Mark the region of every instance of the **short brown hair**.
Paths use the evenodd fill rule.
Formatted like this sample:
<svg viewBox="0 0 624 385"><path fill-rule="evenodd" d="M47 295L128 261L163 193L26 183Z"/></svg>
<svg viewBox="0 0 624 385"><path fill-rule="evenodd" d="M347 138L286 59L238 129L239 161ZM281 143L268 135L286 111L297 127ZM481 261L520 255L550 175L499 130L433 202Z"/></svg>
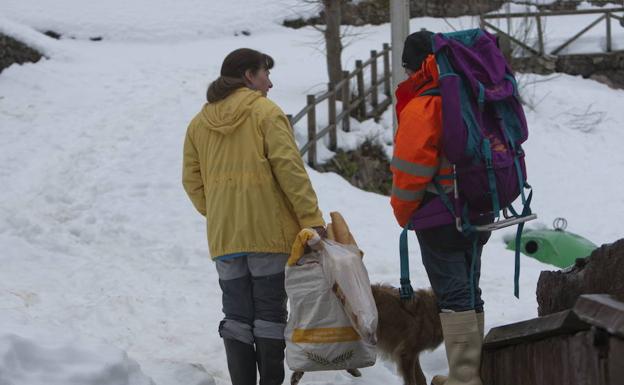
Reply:
<svg viewBox="0 0 624 385"><path fill-rule="evenodd" d="M227 55L223 61L219 77L209 85L207 92L207 101L210 103L215 103L228 97L231 93L237 89L245 86L244 75L248 69L255 73L262 68L268 70L274 67L274 60L270 56L255 50L247 48L240 48Z"/></svg>

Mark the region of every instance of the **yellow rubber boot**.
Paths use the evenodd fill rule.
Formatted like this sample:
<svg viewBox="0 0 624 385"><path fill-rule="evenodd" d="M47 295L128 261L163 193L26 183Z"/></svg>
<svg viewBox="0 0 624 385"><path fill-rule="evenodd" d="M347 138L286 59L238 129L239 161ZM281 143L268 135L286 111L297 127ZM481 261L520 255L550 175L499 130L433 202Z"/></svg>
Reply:
<svg viewBox="0 0 624 385"><path fill-rule="evenodd" d="M483 322L479 322L484 318L482 313L478 314L473 310L462 312L445 312L440 314L449 368L449 376L435 376L432 380L431 385L482 385L480 374L481 352L483 341Z"/></svg>
<svg viewBox="0 0 624 385"><path fill-rule="evenodd" d="M482 341L484 338L484 312L480 312L482 313L476 313L479 330L480 336Z"/></svg>

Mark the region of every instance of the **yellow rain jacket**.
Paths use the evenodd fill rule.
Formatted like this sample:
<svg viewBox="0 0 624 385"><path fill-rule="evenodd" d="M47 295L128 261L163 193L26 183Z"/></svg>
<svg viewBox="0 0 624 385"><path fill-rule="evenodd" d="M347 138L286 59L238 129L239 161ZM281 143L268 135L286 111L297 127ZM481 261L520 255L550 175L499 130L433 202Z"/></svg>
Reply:
<svg viewBox="0 0 624 385"><path fill-rule="evenodd" d="M184 145L183 168L183 185L195 208L206 217L209 248L213 259L227 254L249 252L264 252L289 253L296 236L302 228L320 226L325 224L318 206L316 194L313 190L297 147L288 120L279 107L260 93L244 87L217 103L207 103L189 124Z"/></svg>

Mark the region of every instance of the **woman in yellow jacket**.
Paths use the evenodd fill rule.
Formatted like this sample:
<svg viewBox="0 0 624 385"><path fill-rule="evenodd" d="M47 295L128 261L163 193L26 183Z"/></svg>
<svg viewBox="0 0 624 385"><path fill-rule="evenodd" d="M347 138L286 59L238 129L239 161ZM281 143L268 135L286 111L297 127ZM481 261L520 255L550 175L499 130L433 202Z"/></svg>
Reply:
<svg viewBox="0 0 624 385"><path fill-rule="evenodd" d="M312 227L323 233L325 224L287 118L277 105L265 97L272 84L268 74L274 63L271 57L257 51L243 48L231 52L224 60L219 78L210 84L207 93L207 102L189 125L184 144L183 185L194 206L206 219L210 254L215 261L221 287L224 317L219 326L219 332L224 341L229 370L233 385L255 385L258 370L261 385L280 385L284 378L284 329L287 317L284 283L284 266L296 235L303 228Z"/></svg>

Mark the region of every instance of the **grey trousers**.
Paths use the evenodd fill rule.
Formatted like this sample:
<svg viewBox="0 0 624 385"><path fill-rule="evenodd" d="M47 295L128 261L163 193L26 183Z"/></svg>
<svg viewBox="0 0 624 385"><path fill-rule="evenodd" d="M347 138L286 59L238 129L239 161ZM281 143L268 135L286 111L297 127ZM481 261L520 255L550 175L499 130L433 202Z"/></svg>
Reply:
<svg viewBox="0 0 624 385"><path fill-rule="evenodd" d="M288 254L264 253L251 253L246 255L227 260L217 260L216 266L222 291L222 302L224 317L219 326L219 335L225 339L234 339L249 344L253 344L256 338L284 339L284 331L287 319L287 298L284 286L284 267L288 258Z"/></svg>
<svg viewBox="0 0 624 385"><path fill-rule="evenodd" d="M441 250L430 244L428 240L417 233L423 262L433 290L437 298L439 311L450 310L457 312L472 310L483 313L483 302L479 285L481 266L482 245L477 246L477 255L472 255L472 247L467 247L463 250ZM476 258L473 282L470 279L470 273L473 258ZM471 300L471 285L474 292L474 305Z"/></svg>

